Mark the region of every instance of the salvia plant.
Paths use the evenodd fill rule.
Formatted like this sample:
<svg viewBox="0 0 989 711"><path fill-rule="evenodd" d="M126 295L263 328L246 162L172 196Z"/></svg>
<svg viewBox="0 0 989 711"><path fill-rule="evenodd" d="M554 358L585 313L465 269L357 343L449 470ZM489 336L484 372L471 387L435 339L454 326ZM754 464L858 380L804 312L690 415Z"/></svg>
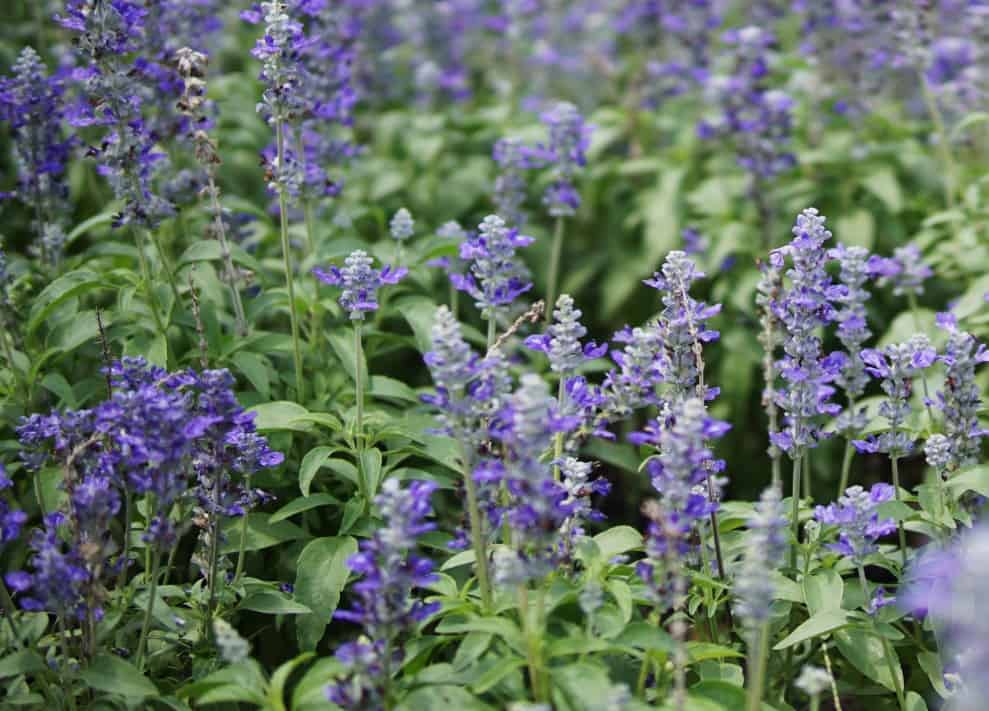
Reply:
<svg viewBox="0 0 989 711"><path fill-rule="evenodd" d="M983 0L887 2L785 0L279 0L231 5L211 0L41 0L5 7L0 80L0 709L134 709L664 711L971 711L987 707L989 630L979 605L989 561L989 420L983 395L989 376L989 180L989 4Z"/></svg>

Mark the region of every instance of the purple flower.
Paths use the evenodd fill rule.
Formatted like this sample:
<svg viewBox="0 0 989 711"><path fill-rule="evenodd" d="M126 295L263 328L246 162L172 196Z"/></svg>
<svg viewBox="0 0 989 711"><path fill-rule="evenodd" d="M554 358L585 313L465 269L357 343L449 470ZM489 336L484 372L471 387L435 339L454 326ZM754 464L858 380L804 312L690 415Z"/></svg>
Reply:
<svg viewBox="0 0 989 711"><path fill-rule="evenodd" d="M413 236L415 229L415 223L411 214L407 209L403 207L394 214L389 223L389 229L391 237L397 241L402 242L406 241Z"/></svg>
<svg viewBox="0 0 989 711"><path fill-rule="evenodd" d="M863 565L866 557L879 549L875 541L897 530L894 519L880 519L877 509L881 504L894 499L894 490L892 486L884 483L877 483L868 492L860 486L850 486L837 502L826 506L816 506L814 513L815 519L822 524L838 527L838 542L830 545L832 549L851 558L856 565Z"/></svg>
<svg viewBox="0 0 989 711"><path fill-rule="evenodd" d="M49 75L46 67L33 48L25 47L14 64L11 77L0 79L0 118L10 124L18 172L18 186L14 196L33 209L36 242L34 248L45 262L55 265L60 261L65 239L61 217L68 209L68 186L66 182L66 169L74 141L66 138L64 129L65 107L63 77L59 74Z"/></svg>
<svg viewBox="0 0 989 711"><path fill-rule="evenodd" d="M436 527L426 519L432 514L430 498L437 486L431 482L412 482L407 489L402 489L397 479L386 479L376 500L384 524L371 537L361 542L359 552L348 559L348 565L361 579L351 588L356 597L349 608L337 610L333 617L360 625L370 640L342 645L336 655L346 671L342 678L327 688L327 697L344 708L363 709L377 707L380 691L377 680L384 669L393 668L402 662L401 641L415 626L437 611L439 604L428 604L412 598L413 589L425 587L436 581L432 561L415 553L418 538Z"/></svg>
<svg viewBox="0 0 989 711"><path fill-rule="evenodd" d="M484 318L490 320L495 319L520 296L532 288L528 271L517 256L516 249L531 244L533 238L519 234L518 229L509 229L504 220L495 215L489 215L482 221L477 232L461 244L460 257L471 263L466 274L450 274L451 281L458 290L466 292L473 297Z"/></svg>
<svg viewBox="0 0 989 711"><path fill-rule="evenodd" d="M553 181L544 194L543 202L552 217L569 217L574 215L580 204L580 197L573 185L573 181L578 171L586 165L586 151L590 140L591 128L584 123L583 117L575 106L566 102L559 102L542 114L541 119L549 130L549 143L545 150Z"/></svg>
<svg viewBox="0 0 989 711"><path fill-rule="evenodd" d="M498 213L510 224L520 227L526 222L526 215L523 207L525 202L527 189L526 172L542 166L543 162L536 149L517 138L503 138L496 143L493 150L493 157L500 170L494 184L493 200Z"/></svg>
<svg viewBox="0 0 989 711"><path fill-rule="evenodd" d="M982 403L980 389L976 381L976 366L989 361L989 351L971 335L951 324L944 354L938 358L945 366L945 377L943 389L937 393L935 404L943 412L945 441L941 447L942 458L935 457L940 465L931 462L937 469L949 473L977 463L981 452L981 439L989 433L981 426L978 415Z"/></svg>
<svg viewBox="0 0 989 711"><path fill-rule="evenodd" d="M364 314L378 309L377 292L383 285L396 284L406 275L408 270L404 267L394 268L387 265L380 270L372 269L373 259L362 250L355 250L346 259L343 267L330 266L327 271L316 267L312 273L323 283L341 287L342 291L339 301L342 308L349 313L350 320L364 320Z"/></svg>
<svg viewBox="0 0 989 711"><path fill-rule="evenodd" d="M20 534L21 527L27 522L27 514L19 509L12 509L6 499L0 498L0 547L18 538ZM7 477L5 467L0 463L0 491L7 489L12 487L12 481Z"/></svg>
<svg viewBox="0 0 989 711"><path fill-rule="evenodd" d="M902 247L895 248L893 258L885 258L874 255L869 258L867 265L870 272L878 278L877 284L882 287L892 283L894 295L923 295L923 281L932 276L933 272L931 268L923 262L919 248L913 244L909 244Z"/></svg>
<svg viewBox="0 0 989 711"><path fill-rule="evenodd" d="M656 388L661 381L660 359L663 345L661 337L655 325L631 329L627 327L614 335L613 340L625 344L622 350L612 349L610 356L619 368L610 370L603 380L600 393L602 397L599 419L603 422L612 422L626 418L636 409L661 402Z"/></svg>
<svg viewBox="0 0 989 711"><path fill-rule="evenodd" d="M840 263L840 288L833 301L839 306L835 316L838 325L837 336L847 351L842 370L835 380L844 390L848 401L848 407L838 418L836 429L847 436L861 431L867 424L864 408L856 411L853 406L856 399L861 397L869 380L861 354L863 345L872 335L868 327L865 303L871 295L865 287L870 277L867 265L869 257L868 251L862 247L839 244L829 252L829 256Z"/></svg>
<svg viewBox="0 0 989 711"><path fill-rule="evenodd" d="M775 591L775 586L770 571L776 570L781 565L786 546L786 530L789 523L784 515L778 487L770 487L764 490L749 520L749 532L742 566L736 578L734 589L737 600L733 609L751 633L759 629L768 620Z"/></svg>
<svg viewBox="0 0 989 711"><path fill-rule="evenodd" d="M916 333L907 343L890 345L881 351L870 349L862 351L861 358L869 375L882 379L882 388L887 397L879 406L879 414L889 422L890 430L876 437L872 436L865 439L852 442L860 452L884 452L895 458L906 456L913 450L914 441L903 429L910 412L909 399L911 395L913 379L935 362L936 352L925 335Z"/></svg>
<svg viewBox="0 0 989 711"><path fill-rule="evenodd" d="M607 345L599 346L593 342L584 344L580 341L587 333L587 329L579 322L583 312L576 308L572 297L564 293L558 299L553 314L554 320L545 334L529 336L525 341L526 348L546 353L550 361L551 369L563 378L573 374L585 361L603 356L607 349Z"/></svg>
<svg viewBox="0 0 989 711"><path fill-rule="evenodd" d="M786 272L791 285L770 305L785 334L783 343L784 357L777 366L786 386L775 392L776 403L785 413L784 426L780 432L771 435L772 443L795 458L799 458L806 449L814 447L824 435L819 424L819 415L836 415L841 408L829 402L835 389L829 384L838 377L844 362L843 358L823 355L818 329L834 320L835 313L830 300L843 292L834 286L825 269L828 254L823 245L832 236L825 226L825 219L812 207L800 213L792 230L794 237L790 244L778 250L772 258L782 264L782 257L790 256L793 267Z"/></svg>

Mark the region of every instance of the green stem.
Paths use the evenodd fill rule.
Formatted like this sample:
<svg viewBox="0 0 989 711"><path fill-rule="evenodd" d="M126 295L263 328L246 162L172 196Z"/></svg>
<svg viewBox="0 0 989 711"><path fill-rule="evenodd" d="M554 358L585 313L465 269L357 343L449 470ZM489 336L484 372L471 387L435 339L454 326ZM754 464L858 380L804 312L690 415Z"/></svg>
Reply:
<svg viewBox="0 0 989 711"><path fill-rule="evenodd" d="M117 583L117 588L122 590L126 582L129 563L131 536L131 530L133 512L132 495L128 486L126 488L124 499L124 510L123 539L121 560Z"/></svg>
<svg viewBox="0 0 989 711"><path fill-rule="evenodd" d="M40 469L32 476L34 491L42 518L47 514L48 509L45 501L41 479L41 472Z"/></svg>
<svg viewBox="0 0 989 711"><path fill-rule="evenodd" d="M214 229L220 247L224 265L224 273L231 295L235 314L237 333L242 337L247 335L248 329L244 306L238 286L237 271L233 261L222 217L222 210L218 196L218 190L211 170L208 181L208 190L210 195L214 217Z"/></svg>
<svg viewBox="0 0 989 711"><path fill-rule="evenodd" d="M299 333L298 319L288 231L288 210L286 192L279 177L278 194L282 255L289 302L290 323L293 346L293 358L296 384L297 398L301 404L305 404L305 389ZM277 119L276 124L276 145L278 166L279 172L284 165L285 140L283 122Z"/></svg>
<svg viewBox="0 0 989 711"><path fill-rule="evenodd" d="M885 656L889 670L893 680L895 691L900 709L904 711L907 709L904 691L902 687L899 674L900 669L898 661L896 660L895 653L888 639L881 637Z"/></svg>
<svg viewBox="0 0 989 711"><path fill-rule="evenodd" d="M166 336L166 330L161 319L157 299L153 288L150 271L144 249L144 245L142 239L137 239L137 249L144 288L148 302L148 306L152 313L156 326L158 332L164 337ZM138 234L144 234L143 230Z"/></svg>
<svg viewBox="0 0 989 711"><path fill-rule="evenodd" d="M907 562L907 551L905 533L902 520L898 520L897 524L898 532L899 544L901 552L902 570L906 570ZM894 488L895 498L898 503L902 503L901 499L900 488L898 462L898 457L891 457L893 484Z"/></svg>
<svg viewBox="0 0 989 711"><path fill-rule="evenodd" d="M768 656L769 624L765 622L755 634L756 640L754 644L750 644L749 653L749 680L747 700L747 711L761 711L764 690L766 666Z"/></svg>
<svg viewBox="0 0 989 711"><path fill-rule="evenodd" d="M838 491L838 497L843 495L848 485L851 464L855 453L855 449L850 436L846 440L842 463L841 476Z"/></svg>
<svg viewBox="0 0 989 711"><path fill-rule="evenodd" d="M310 199L303 199L303 212L307 238L307 244L309 255L315 254L315 237L313 224L312 205ZM296 131L297 137L297 160L302 170L305 171L305 156L303 136L303 131Z"/></svg>
<svg viewBox="0 0 989 711"><path fill-rule="evenodd" d="M554 462L562 461L563 453L564 436L562 432L557 432L554 436ZM564 409L566 397L565 380L565 376L561 373L558 389L558 406L560 413ZM553 464L553 474L556 481L561 481L561 466L558 464Z"/></svg>
<svg viewBox="0 0 989 711"><path fill-rule="evenodd" d="M835 711L843 711L833 671L827 643L822 644L822 652L825 663L826 670L829 676L830 686L832 694L833 707Z"/></svg>
<svg viewBox="0 0 989 711"><path fill-rule="evenodd" d="M800 496L801 474L801 456L797 456L793 461L792 489L791 494L792 500L791 529L793 541L789 553L789 565L791 569L796 569L797 565L797 551L799 543L799 512Z"/></svg>
<svg viewBox="0 0 989 711"><path fill-rule="evenodd" d="M245 552L248 524L248 514L245 512L241 518L240 524L240 534L238 548L238 553L234 576L234 581L239 581L244 568L245 558ZM249 474L246 474L245 487L249 492L251 483Z"/></svg>
<svg viewBox="0 0 989 711"><path fill-rule="evenodd" d="M492 610L492 596L488 564L486 539L484 533L484 522L480 511L476 487L472 474L471 460L467 453L466 447L461 442L461 454L464 470L463 475L468 507L469 522L471 529L471 539L475 554L475 562L482 603L482 611L486 614Z"/></svg>
<svg viewBox="0 0 989 711"><path fill-rule="evenodd" d="M820 701L819 694L814 694L811 698L810 703L810 707L809 711L820 711Z"/></svg>
<svg viewBox="0 0 989 711"><path fill-rule="evenodd" d="M539 660L537 633L531 619L531 606L529 602L528 587L524 583L519 589L519 612L522 630L526 645L526 657L529 677L533 698L537 703L543 701L541 671Z"/></svg>
<svg viewBox="0 0 989 711"><path fill-rule="evenodd" d="M362 370L363 354L362 331L362 320L354 320L354 346L355 360L354 367L355 389L355 442L359 450L362 449L363 437L364 386Z"/></svg>
<svg viewBox="0 0 989 711"><path fill-rule="evenodd" d="M174 298L174 305L180 304L181 300L178 289L176 278L159 238L156 232L148 230L150 240L154 246L161 262L162 269L165 273L168 282Z"/></svg>
<svg viewBox="0 0 989 711"><path fill-rule="evenodd" d="M208 638L212 633L212 618L214 609L217 586L218 562L219 519L218 506L220 495L220 476L216 474L213 490L213 509L210 515L210 539L209 562L208 597L207 609L204 618L204 637Z"/></svg>
<svg viewBox="0 0 989 711"><path fill-rule="evenodd" d="M496 333L497 325L496 320L493 313L488 317L487 330L487 351L490 351L496 341L497 331Z"/></svg>
<svg viewBox="0 0 989 711"><path fill-rule="evenodd" d="M16 612L16 607L2 578L0 578L0 604L4 611L4 615L8 623L16 647L21 647L23 642L17 623L13 620Z"/></svg>
<svg viewBox="0 0 989 711"><path fill-rule="evenodd" d="M811 460L809 450L803 454L802 471L802 489L801 493L802 497L812 499L811 474Z"/></svg>
<svg viewBox="0 0 989 711"><path fill-rule="evenodd" d="M153 560L150 581L148 601L143 621L136 654L136 664L140 672L144 670L145 653L153 614L153 610L156 600L158 581L158 573L161 557L159 552L155 551L152 555Z"/></svg>
<svg viewBox="0 0 989 711"><path fill-rule="evenodd" d="M65 623L64 616L60 614L58 617L58 624L64 661L64 669L69 670L71 656L70 649L69 635ZM59 675L59 679L64 687L64 694L68 701L69 707L71 711L75 711L76 705L75 697L72 683L66 681L64 673Z"/></svg>
<svg viewBox="0 0 989 711"><path fill-rule="evenodd" d="M547 307L545 311L547 323L552 320L553 308L557 294L559 276L559 272L564 236L564 217L557 217L554 226L554 232L550 258L547 291Z"/></svg>

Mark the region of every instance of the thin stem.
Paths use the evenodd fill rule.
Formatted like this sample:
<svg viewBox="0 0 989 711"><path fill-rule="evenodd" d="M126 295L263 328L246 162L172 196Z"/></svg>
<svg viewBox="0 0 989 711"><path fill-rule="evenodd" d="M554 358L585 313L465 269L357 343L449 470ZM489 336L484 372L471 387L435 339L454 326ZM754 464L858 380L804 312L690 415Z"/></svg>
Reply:
<svg viewBox="0 0 989 711"><path fill-rule="evenodd" d="M120 560L120 570L118 574L117 585L117 589L123 589L127 579L127 575L129 564L131 537L131 529L133 512L132 495L129 487L126 487L124 498L124 515L122 552Z"/></svg>
<svg viewBox="0 0 989 711"><path fill-rule="evenodd" d="M63 655L65 669L69 669L71 656L70 651L69 636L63 615L58 614L58 624ZM69 708L73 711L76 709L76 705L74 691L71 684L65 682L65 676L60 674L60 679L63 685L65 695L68 700Z"/></svg>
<svg viewBox="0 0 989 711"><path fill-rule="evenodd" d="M850 436L846 441L843 456L841 474L838 491L838 497L843 495L848 486L851 464L855 453L855 449Z"/></svg>
<svg viewBox="0 0 989 711"><path fill-rule="evenodd" d="M756 638L755 643L749 645L749 660L748 665L749 671L747 703L747 711L760 711L764 692L766 667L768 655L769 627L768 623L764 623L754 634Z"/></svg>
<svg viewBox="0 0 989 711"><path fill-rule="evenodd" d="M532 615L527 583L519 586L519 613L523 635L525 639L527 664L530 683L534 700L540 702L545 700L542 692L543 686L541 675L541 669L538 646L538 632L532 622L531 615Z"/></svg>
<svg viewBox="0 0 989 711"><path fill-rule="evenodd" d="M151 621L156 600L158 581L158 572L160 565L161 557L159 551L152 552L152 560L153 558L150 581L148 601L142 625L136 656L136 665L141 672L144 668L146 646L151 625Z"/></svg>
<svg viewBox="0 0 989 711"><path fill-rule="evenodd" d="M487 330L487 345L486 352L490 351L497 339L497 326L494 314L493 313L488 317Z"/></svg>
<svg viewBox="0 0 989 711"><path fill-rule="evenodd" d="M44 498L44 494L41 479L41 470L39 469L32 478L34 491L42 518L47 514L48 509Z"/></svg>
<svg viewBox="0 0 989 711"><path fill-rule="evenodd" d="M152 313L156 326L158 332L164 337L166 334L166 330L161 319L156 296L153 288L150 271L144 249L144 245L139 238L136 245L142 274L142 279L149 307ZM138 234L145 234L145 230L139 230Z"/></svg>
<svg viewBox="0 0 989 711"><path fill-rule="evenodd" d="M303 212L307 238L307 243L308 251L311 256L315 251L315 237L313 225L312 207L311 200L303 198ZM303 135L302 130L296 131L297 137L297 161L304 174L305 171L305 155Z"/></svg>
<svg viewBox="0 0 989 711"><path fill-rule="evenodd" d="M789 565L791 569L796 569L797 565L797 551L799 544L799 516L801 473L801 456L797 456L793 461L792 489L791 492L792 501L791 524L791 529L793 541L789 553Z"/></svg>
<svg viewBox="0 0 989 711"><path fill-rule="evenodd" d="M897 524L899 543L901 554L902 570L905 570L907 565L907 552L905 532L903 525L902 520L898 520ZM892 473L895 499L898 503L902 503L901 499L899 478L898 457L891 457Z"/></svg>
<svg viewBox="0 0 989 711"><path fill-rule="evenodd" d="M835 711L843 711L832 667L830 656L828 650L828 646L826 643L822 645L822 651L826 669L829 676L830 686L832 694L832 698Z"/></svg>
<svg viewBox="0 0 989 711"><path fill-rule="evenodd" d="M282 254L289 302L290 323L293 347L293 358L298 402L305 404L305 391L299 333L297 309L295 298L294 279L291 262L290 246L288 232L288 208L285 188L279 176L278 189L278 195ZM284 165L285 140L283 122L277 119L276 124L276 144L278 167L280 172Z"/></svg>
<svg viewBox="0 0 989 711"><path fill-rule="evenodd" d="M904 691L902 687L899 673L900 669L899 664L895 657L895 653L888 639L881 637L884 650L884 654L894 685L895 691L901 711L906 711L907 708Z"/></svg>
<svg viewBox="0 0 989 711"><path fill-rule="evenodd" d="M178 305L181 301L178 289L176 278L156 231L148 230L147 233L157 252L161 263L162 269L165 273L174 299L174 305Z"/></svg>
<svg viewBox="0 0 989 711"><path fill-rule="evenodd" d="M552 318L552 310L556 297L558 288L559 272L564 236L564 217L557 217L555 221L553 239L550 258L546 302L549 306L546 310L546 319L548 323Z"/></svg>
<svg viewBox="0 0 989 711"><path fill-rule="evenodd" d="M245 552L248 524L248 515L245 511L241 518L240 524L240 532L238 548L238 553L234 576L235 581L239 580L244 569L245 557ZM245 489L250 491L251 481L249 472L245 478Z"/></svg>
<svg viewBox="0 0 989 711"><path fill-rule="evenodd" d="M355 389L355 405L356 409L355 420L355 440L359 450L363 447L363 422L364 400L365 396L362 369L363 355L362 332L362 320L354 320L354 346L355 360L354 367Z"/></svg>
<svg viewBox="0 0 989 711"><path fill-rule="evenodd" d="M484 533L484 525L479 506L476 485L473 479L471 461L465 446L461 442L461 454L464 470L463 475L468 507L469 522L471 529L471 540L475 553L475 562L483 612L488 613L492 608L492 596L488 564L486 539Z"/></svg>
<svg viewBox="0 0 989 711"><path fill-rule="evenodd" d="M562 461L564 438L563 432L557 432L554 436L554 461L558 462ZM558 388L558 407L561 414L565 406L566 395L565 380L565 375L561 372ZM559 482L561 479L561 466L557 463L552 468L554 479Z"/></svg>
<svg viewBox="0 0 989 711"><path fill-rule="evenodd" d="M802 471L802 487L801 494L803 498L813 499L811 484L811 463L810 452L808 451L803 454Z"/></svg>
<svg viewBox="0 0 989 711"><path fill-rule="evenodd" d="M18 647L22 646L22 638L17 624L14 620L14 616L16 612L16 608L7 588L1 577L0 579L0 605L3 609L5 618L6 618L15 644Z"/></svg>
<svg viewBox="0 0 989 711"><path fill-rule="evenodd" d="M204 637L211 634L212 626L211 622L214 609L217 589L218 561L219 520L220 476L216 474L213 490L213 506L210 515L209 527L210 532L209 567L208 592L208 601L206 613L204 617Z"/></svg>
<svg viewBox="0 0 989 711"><path fill-rule="evenodd" d="M222 217L222 210L218 196L218 190L211 170L208 180L208 191L210 195L214 219L214 232L219 243L224 264L224 273L231 295L235 314L237 333L242 337L247 335L248 329L244 306L237 284L237 272L233 261L224 223Z"/></svg>

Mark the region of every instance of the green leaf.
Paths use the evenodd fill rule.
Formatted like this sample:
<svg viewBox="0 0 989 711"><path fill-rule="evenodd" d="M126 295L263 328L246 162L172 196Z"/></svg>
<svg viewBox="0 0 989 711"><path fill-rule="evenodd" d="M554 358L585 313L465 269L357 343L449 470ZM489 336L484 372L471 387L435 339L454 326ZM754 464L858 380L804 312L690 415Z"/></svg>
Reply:
<svg viewBox="0 0 989 711"><path fill-rule="evenodd" d="M251 659L221 669L194 683L182 687L178 692L178 696L197 702L197 706L212 703L233 703L242 702L264 707L265 701L264 689L265 683L264 673L256 661Z"/></svg>
<svg viewBox="0 0 989 711"><path fill-rule="evenodd" d="M947 487L953 491L958 495L969 490L984 496L989 496L989 466L985 465L978 465L953 476L946 483Z"/></svg>
<svg viewBox="0 0 989 711"><path fill-rule="evenodd" d="M365 484L365 491L368 492L369 497L376 495L382 478L382 456L381 451L375 448L360 451L360 474Z"/></svg>
<svg viewBox="0 0 989 711"><path fill-rule="evenodd" d="M516 651L525 655L525 647L522 635L517 625L510 620L497 617L473 618L465 620L461 619L457 620L449 617L440 622L436 629L438 634L460 634L472 632L487 632L500 637Z"/></svg>
<svg viewBox="0 0 989 711"><path fill-rule="evenodd" d="M944 675L942 663L939 654L932 652L922 652L917 655L917 660L919 665L927 675L934 690L943 698L947 698L951 695L944 682Z"/></svg>
<svg viewBox="0 0 989 711"><path fill-rule="evenodd" d="M242 350L233 354L232 361L260 395L267 400L270 396L270 383L267 365L263 357L255 353Z"/></svg>
<svg viewBox="0 0 989 711"><path fill-rule="evenodd" d="M66 236L66 244L72 243L75 239L91 230L92 228L111 223L114 216L114 212L105 212L93 216L80 223L69 232Z"/></svg>
<svg viewBox="0 0 989 711"><path fill-rule="evenodd" d="M875 635L861 628L852 628L834 633L834 639L839 650L845 658L849 662L864 675L891 691L895 691L896 685L885 656L885 649L882 640ZM903 677L902 670L898 664L896 666L899 686L903 689Z"/></svg>
<svg viewBox="0 0 989 711"><path fill-rule="evenodd" d="M94 659L79 675L89 687L106 693L110 693L136 699L158 695L157 687L134 666L129 662L119 657L102 653Z"/></svg>
<svg viewBox="0 0 989 711"><path fill-rule="evenodd" d="M872 250L875 240L875 220L869 211L862 209L857 209L849 214L839 217L836 222L835 233L843 244L859 246Z"/></svg>
<svg viewBox="0 0 989 711"><path fill-rule="evenodd" d="M928 711L928 707L924 699L916 692L912 691L908 691L906 697L905 711Z"/></svg>
<svg viewBox="0 0 989 711"><path fill-rule="evenodd" d="M189 246L180 258L177 269L196 262L209 261L219 261L223 259L221 246L218 241L210 240L203 240ZM258 261L237 244L228 242L232 261L246 267L255 272L262 272L263 268Z"/></svg>
<svg viewBox="0 0 989 711"><path fill-rule="evenodd" d="M408 694L400 704L396 707L396 711L436 711L440 709L447 709L459 711L495 711L492 707L478 699L461 686L438 685L421 687Z"/></svg>
<svg viewBox="0 0 989 711"><path fill-rule="evenodd" d="M471 690L476 694L484 694L502 681L503 679L526 665L526 661L523 657L509 656L501 659L495 664L489 668L476 680L471 685Z"/></svg>
<svg viewBox="0 0 989 711"><path fill-rule="evenodd" d="M304 497L308 497L310 493L311 483L318 471L324 463L333 453L337 451L336 447L320 446L312 449L304 456L300 466L299 475L299 487L301 492Z"/></svg>
<svg viewBox="0 0 989 711"><path fill-rule="evenodd" d="M617 579L609 579L606 584L606 588L615 600L618 607L622 614L623 621L626 625L631 619L633 610L633 598L631 590L628 584L621 580Z"/></svg>
<svg viewBox="0 0 989 711"><path fill-rule="evenodd" d="M280 521L285 520L299 513L325 506L341 505L341 502L335 497L326 493L318 493L293 499L287 504L272 514L269 519L269 523L276 523Z"/></svg>
<svg viewBox="0 0 989 711"><path fill-rule="evenodd" d="M418 403L419 399L414 390L404 383L400 381L386 376L371 375L368 390L368 394L377 399L387 399Z"/></svg>
<svg viewBox="0 0 989 711"><path fill-rule="evenodd" d="M302 550L296 566L295 595L298 600L313 610L313 614L297 620L297 631L300 649L313 650L319 642L339 603L341 593L350 573L346 560L358 550L356 540L350 537L327 537L313 540Z"/></svg>
<svg viewBox="0 0 989 711"><path fill-rule="evenodd" d="M812 616L796 628L786 637L774 646L774 650L782 650L801 642L828 633L846 626L848 616L846 611L838 609L827 609Z"/></svg>
<svg viewBox="0 0 989 711"><path fill-rule="evenodd" d="M687 652L691 663L695 663L712 659L739 658L745 655L729 647L717 644L706 642L689 642L687 645Z"/></svg>
<svg viewBox="0 0 989 711"><path fill-rule="evenodd" d="M268 614L308 615L312 612L310 608L295 601L283 594L270 590L263 590L249 594L237 608Z"/></svg>
<svg viewBox="0 0 989 711"><path fill-rule="evenodd" d="M248 410L256 413L255 426L259 432L280 431L289 431L308 432L313 428L307 423L299 419L309 414L307 409L296 403L289 401L275 401L254 406Z"/></svg>
<svg viewBox="0 0 989 711"><path fill-rule="evenodd" d="M881 167L862 180L863 186L881 200L890 213L899 213L903 207L903 198L901 189L896 176L892 169L887 167Z"/></svg>
<svg viewBox="0 0 989 711"><path fill-rule="evenodd" d="M434 322L437 309L437 304L428 298L419 296L405 297L396 301L396 307L399 313L405 318L413 332L420 353L426 353L432 349L432 341L431 330Z"/></svg>
<svg viewBox="0 0 989 711"><path fill-rule="evenodd" d="M27 674L35 673L46 669L45 663L41 656L36 652L32 650L22 650L3 657L0 661L0 679Z"/></svg>
<svg viewBox="0 0 989 711"><path fill-rule="evenodd" d="M270 515L266 513L249 513L246 520L247 528L244 551L253 551L260 550L305 537L306 533L302 529L288 521L281 521L273 524L269 521ZM236 553L239 549L243 517L225 521L223 526L225 541L221 546L221 553L225 554Z"/></svg>
<svg viewBox="0 0 989 711"><path fill-rule="evenodd" d="M836 610L841 608L844 589L844 583L840 575L832 569L822 569L804 579L803 584L803 591L807 606L812 616L827 610Z"/></svg>
<svg viewBox="0 0 989 711"><path fill-rule="evenodd" d="M680 238L678 212L681 185L685 172L684 167L664 170L660 175L657 187L645 195L643 208L645 253L644 260L646 269L650 268L678 244Z"/></svg>
<svg viewBox="0 0 989 711"><path fill-rule="evenodd" d="M57 307L69 299L91 290L110 286L97 274L89 270L81 269L66 273L46 286L38 296L33 299L33 303L26 328L26 333L30 335L52 314Z"/></svg>
<svg viewBox="0 0 989 711"><path fill-rule="evenodd" d="M602 558L607 561L621 554L640 549L643 542L642 533L629 526L622 525L610 528L592 537L601 552Z"/></svg>

